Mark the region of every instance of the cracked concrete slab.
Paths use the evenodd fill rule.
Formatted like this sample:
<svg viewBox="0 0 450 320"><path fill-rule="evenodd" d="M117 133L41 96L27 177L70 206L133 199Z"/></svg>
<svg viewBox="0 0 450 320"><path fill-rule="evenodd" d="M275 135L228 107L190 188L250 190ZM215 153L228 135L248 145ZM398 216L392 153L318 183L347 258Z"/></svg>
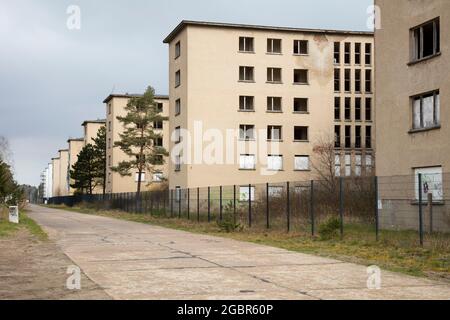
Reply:
<svg viewBox="0 0 450 320"><path fill-rule="evenodd" d="M86 275L115 299L234 299L241 300L286 299L291 300L314 299L450 299L450 286L447 284L385 271L382 272L382 288L378 290L367 290L367 267L312 255L292 252L272 247L205 235L196 234L126 221L65 211L33 206L30 216L45 228L50 236Z"/></svg>

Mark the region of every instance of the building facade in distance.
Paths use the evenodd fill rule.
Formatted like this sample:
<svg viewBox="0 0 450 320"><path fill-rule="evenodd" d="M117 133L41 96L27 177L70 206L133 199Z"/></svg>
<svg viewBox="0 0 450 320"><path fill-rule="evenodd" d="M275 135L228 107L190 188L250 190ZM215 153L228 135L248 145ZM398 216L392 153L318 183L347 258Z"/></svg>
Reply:
<svg viewBox="0 0 450 320"><path fill-rule="evenodd" d="M114 147L114 143L120 140L120 134L124 132L124 127L117 117L126 115L125 108L133 95L124 94L124 95L113 94L107 97L104 102L106 106L107 150L107 180L106 193L136 192L137 188L138 174L135 173L130 176L123 176L111 170L111 168L117 166L120 162L128 159L128 157L119 147ZM166 164L156 167L154 173L144 173L142 177L142 191L149 190L153 188L158 188L168 177L168 159L166 159ZM168 121L154 124L155 130L162 133L163 138L160 144L167 150L169 150L169 141L170 137ZM168 96L159 95L155 95L155 101L162 110L162 116L169 117L169 100Z"/></svg>
<svg viewBox="0 0 450 320"><path fill-rule="evenodd" d="M356 175L373 171L373 32L334 31L183 21L170 34L164 41L169 45L170 131L175 136L170 146L171 158L169 169L170 188L189 188L240 184L310 180L314 174L313 166L314 146L324 141L334 142L336 147L336 175ZM222 141L218 148L210 148L211 141Z"/></svg>

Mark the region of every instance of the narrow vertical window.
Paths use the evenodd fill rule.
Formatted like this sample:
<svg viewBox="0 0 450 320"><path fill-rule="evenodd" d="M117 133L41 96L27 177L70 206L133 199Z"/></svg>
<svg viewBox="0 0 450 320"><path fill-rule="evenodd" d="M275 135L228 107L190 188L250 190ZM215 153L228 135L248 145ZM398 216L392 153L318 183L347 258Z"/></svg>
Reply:
<svg viewBox="0 0 450 320"><path fill-rule="evenodd" d="M365 73L365 89L366 93L371 93L372 91L372 71L370 70L366 70Z"/></svg>
<svg viewBox="0 0 450 320"><path fill-rule="evenodd" d="M344 63L347 64L347 65L351 63L351 43L345 43L344 59Z"/></svg>
<svg viewBox="0 0 450 320"><path fill-rule="evenodd" d="M179 40L175 45L175 58L176 60L179 56L180 58L181 52L181 44Z"/></svg>
<svg viewBox="0 0 450 320"><path fill-rule="evenodd" d="M365 46L365 64L367 65L371 65L372 63L372 44L368 43Z"/></svg>
<svg viewBox="0 0 450 320"><path fill-rule="evenodd" d="M340 42L335 42L334 45L334 64L340 64L340 52L341 54L340 47Z"/></svg>
<svg viewBox="0 0 450 320"><path fill-rule="evenodd" d="M340 69L335 69L334 72L334 90L335 92L339 92L341 91L340 78Z"/></svg>

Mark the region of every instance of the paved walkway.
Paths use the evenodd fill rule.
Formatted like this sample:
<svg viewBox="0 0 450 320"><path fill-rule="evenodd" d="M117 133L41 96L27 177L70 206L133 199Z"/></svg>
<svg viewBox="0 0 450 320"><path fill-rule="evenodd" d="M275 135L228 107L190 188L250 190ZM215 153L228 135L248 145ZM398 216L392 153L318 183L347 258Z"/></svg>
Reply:
<svg viewBox="0 0 450 320"><path fill-rule="evenodd" d="M195 234L142 224L33 206L29 215L45 228L49 235L87 276L99 285L114 299L312 299L450 299L450 286L446 284L384 271L382 273L382 290L367 290L367 267L311 255L291 252L271 247L209 236Z"/></svg>

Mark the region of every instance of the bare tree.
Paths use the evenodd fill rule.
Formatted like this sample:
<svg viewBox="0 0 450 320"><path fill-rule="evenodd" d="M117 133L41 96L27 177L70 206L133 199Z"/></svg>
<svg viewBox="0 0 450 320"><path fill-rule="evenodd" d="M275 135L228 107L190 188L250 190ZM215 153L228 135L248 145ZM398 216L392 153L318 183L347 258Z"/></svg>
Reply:
<svg viewBox="0 0 450 320"><path fill-rule="evenodd" d="M338 182L336 177L335 166L335 143L333 139L326 137L321 137L316 142L313 147L314 156L312 162L312 167L318 176L319 179L322 183L329 191L334 193L337 189Z"/></svg>

